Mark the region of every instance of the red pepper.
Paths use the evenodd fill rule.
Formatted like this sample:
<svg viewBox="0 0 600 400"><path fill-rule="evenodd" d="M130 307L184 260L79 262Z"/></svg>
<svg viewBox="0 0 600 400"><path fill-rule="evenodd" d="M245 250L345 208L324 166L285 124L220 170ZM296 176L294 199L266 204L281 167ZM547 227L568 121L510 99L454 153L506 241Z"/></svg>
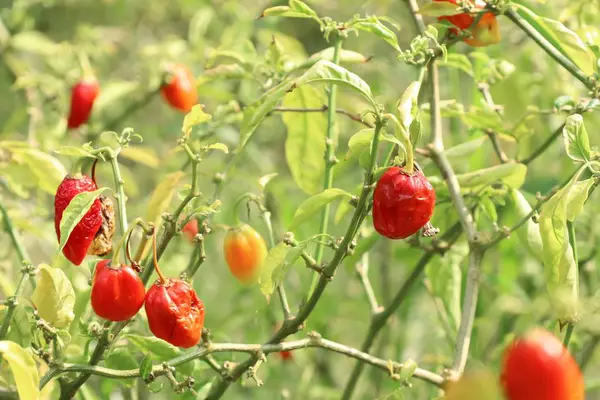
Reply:
<svg viewBox="0 0 600 400"><path fill-rule="evenodd" d="M169 67L168 72L170 76L165 84L161 88L161 92L164 99L174 108L186 113L190 111L193 106L197 104L198 100L196 81L191 71L184 64L174 64Z"/></svg>
<svg viewBox="0 0 600 400"><path fill-rule="evenodd" d="M551 333L542 329L538 328L517 339L507 348L504 357L501 380L507 400L584 400L585 396L584 378L576 362L567 349L563 346L562 342Z"/></svg>
<svg viewBox="0 0 600 400"><path fill-rule="evenodd" d="M204 317L205 313L203 304L190 284L180 279L169 279L164 281L159 280L148 290L145 300L145 308L151 332L157 337L175 346L186 348L196 345L200 340L204 323Z"/></svg>
<svg viewBox="0 0 600 400"><path fill-rule="evenodd" d="M145 288L143 283L137 273L131 266L125 265L120 265L115 267L111 265L111 260L101 260L96 267L92 284L91 297L91 303L95 313L102 318L112 321L124 321L130 319L135 316L144 303L145 295Z"/></svg>
<svg viewBox="0 0 600 400"><path fill-rule="evenodd" d="M63 253L67 259L76 265L80 265L87 253L97 255L103 255L109 252L112 248L110 240L114 231L114 214L110 200L104 197L100 196L72 231L63 249ZM96 184L89 176L83 175L68 176L60 183L55 196L55 229L59 242L61 237L60 224L64 211L75 196L80 193L97 190Z"/></svg>
<svg viewBox="0 0 600 400"><path fill-rule="evenodd" d="M476 25L471 30L472 37L463 39L466 43L474 47L481 47L498 43L501 39L498 22L496 17L492 12L487 12L481 17ZM438 18L439 21L446 20L461 30L469 29L475 20L474 16L467 13L462 13L449 16L442 16ZM475 0L475 8L480 9L485 8L485 3L480 0ZM457 0L432 0L435 2L449 2L453 4L457 4ZM451 29L451 31L457 35L458 29Z"/></svg>
<svg viewBox="0 0 600 400"><path fill-rule="evenodd" d="M94 102L99 92L99 86L97 80L94 78L87 78L78 82L72 89L71 103L67 126L70 130L78 127L87 122L90 116Z"/></svg>
<svg viewBox="0 0 600 400"><path fill-rule="evenodd" d="M373 221L376 231L386 237L393 239L404 239L415 233L429 222L433 214L436 198L434 189L424 175L419 171L409 174L399 167L391 167L382 175L377 184L373 196Z"/></svg>
<svg viewBox="0 0 600 400"><path fill-rule="evenodd" d="M198 227L198 222L196 219L192 219L183 227L182 231L186 238L191 242L198 233L199 232Z"/></svg>
<svg viewBox="0 0 600 400"><path fill-rule="evenodd" d="M231 273L241 282L247 284L252 283L256 281L260 272L260 268L268 252L264 239L258 232L248 225L244 224L239 227L232 228L227 233L224 239L224 254Z"/></svg>

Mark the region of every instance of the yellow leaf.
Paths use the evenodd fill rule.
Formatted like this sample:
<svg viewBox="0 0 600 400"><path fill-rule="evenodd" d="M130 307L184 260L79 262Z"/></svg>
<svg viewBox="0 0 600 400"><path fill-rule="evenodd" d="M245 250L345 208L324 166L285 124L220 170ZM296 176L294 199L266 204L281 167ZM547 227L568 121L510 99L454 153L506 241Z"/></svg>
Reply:
<svg viewBox="0 0 600 400"><path fill-rule="evenodd" d="M0 352L8 363L12 372L17 387L17 391L20 399L35 400L40 399L40 393L38 388L39 378L39 374L35 362L30 354L20 346L14 342L10 341L0 341Z"/></svg>
<svg viewBox="0 0 600 400"><path fill-rule="evenodd" d="M75 317L73 311L75 300L75 294L72 285L62 270L41 264L40 273L41 276L33 293L31 299L41 317L53 326L57 328L63 328L68 327Z"/></svg>
<svg viewBox="0 0 600 400"><path fill-rule="evenodd" d="M183 122L182 131L186 136L189 136L193 127L201 124L210 120L213 117L209 114L204 113L203 109L203 105L198 104L192 107L192 110L188 113L186 115Z"/></svg>

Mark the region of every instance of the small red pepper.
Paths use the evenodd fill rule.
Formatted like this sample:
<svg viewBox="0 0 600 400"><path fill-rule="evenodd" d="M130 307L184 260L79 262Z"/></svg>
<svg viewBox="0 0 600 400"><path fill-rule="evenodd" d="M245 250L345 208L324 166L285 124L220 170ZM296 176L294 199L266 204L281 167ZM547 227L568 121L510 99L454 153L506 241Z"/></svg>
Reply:
<svg viewBox="0 0 600 400"><path fill-rule="evenodd" d="M190 111L194 105L196 105L198 101L198 97L196 85L196 81L192 73L187 66L180 64L173 64L168 67L168 78L161 88L161 93L163 97L169 105L176 109L186 113Z"/></svg>
<svg viewBox="0 0 600 400"><path fill-rule="evenodd" d="M114 213L111 200L103 196L99 196L88 211L72 231L63 249L63 253L67 259L76 265L80 265L87 254L104 255L112 250L111 240L114 229ZM59 186L55 196L55 229L59 242L61 237L60 224L64 211L75 196L80 193L93 191L97 190L97 185L89 176L78 174L73 176L67 175Z"/></svg>
<svg viewBox="0 0 600 400"><path fill-rule="evenodd" d="M398 167L391 167L382 175L377 184L373 196L373 223L377 232L386 237L393 239L403 239L412 235L427 224L433 215L436 197L433 187L420 170L410 174Z"/></svg>
<svg viewBox="0 0 600 400"><path fill-rule="evenodd" d="M97 263L92 284L91 297L91 301L92 307L95 313L102 318L115 322L128 320L135 316L144 303L145 295L145 288L143 283L137 273L131 266L123 264L115 267L111 265L111 260L102 260Z"/></svg>
<svg viewBox="0 0 600 400"><path fill-rule="evenodd" d="M88 77L78 82L72 89L70 112L67 125L70 130L78 127L87 122L90 116L95 100L99 93L99 85L96 79L92 77Z"/></svg>
<svg viewBox="0 0 600 400"><path fill-rule="evenodd" d="M477 24L471 28L472 37L463 39L466 43L474 47L481 47L486 46L500 42L501 38L499 27L496 16L490 12L486 12L479 20ZM459 29L452 28L451 30L454 34L458 34L458 29L465 30L471 27L475 20L475 16L465 13L448 16L442 16L438 18L439 21L446 20ZM484 9L486 5L482 0L477 0L474 2L477 9ZM457 4L457 0L432 0L435 2L448 2L453 4Z"/></svg>
<svg viewBox="0 0 600 400"><path fill-rule="evenodd" d="M153 238L154 250L154 265L159 278L147 292L145 300L145 309L148 319L149 328L155 336L166 341L172 345L184 348L189 348L199 343L204 323L205 312L203 302L198 298L196 293L190 284L180 279L165 279L160 270L156 256L156 234Z"/></svg>

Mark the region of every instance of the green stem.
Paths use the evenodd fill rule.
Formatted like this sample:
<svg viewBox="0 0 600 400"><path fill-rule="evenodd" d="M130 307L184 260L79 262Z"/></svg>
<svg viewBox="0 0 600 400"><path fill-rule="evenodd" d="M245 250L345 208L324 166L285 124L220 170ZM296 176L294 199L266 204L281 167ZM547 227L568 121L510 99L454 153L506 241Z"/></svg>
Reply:
<svg viewBox="0 0 600 400"><path fill-rule="evenodd" d="M119 221L120 231L122 238L126 235L128 228L126 205L127 198L124 191L124 182L121 176L120 169L117 158L117 154L113 154L111 151L110 160L111 166L112 168L116 191L115 197L117 201L118 207ZM123 248L125 245L125 241L123 241Z"/></svg>
<svg viewBox="0 0 600 400"><path fill-rule="evenodd" d="M557 49L541 34L525 20L519 15L517 11L509 7L504 14L520 28L544 50L549 55L570 73L587 87L591 90L595 90L595 82L589 77L571 61Z"/></svg>
<svg viewBox="0 0 600 400"><path fill-rule="evenodd" d="M21 294L24 288L24 283L28 275L30 275L32 266L28 265L24 265L21 270L21 276L17 284L14 295L7 299L7 308L5 316L1 326L0 327L0 340L4 340L9 328L12 319L17 305L18 305L18 298Z"/></svg>
<svg viewBox="0 0 600 400"><path fill-rule="evenodd" d="M576 238L575 225L573 221L567 221L567 226L569 237L569 243L572 249L574 261L574 265L578 265L578 254ZM564 345L568 350L569 343L574 329L575 323L574 321L569 321L567 327L564 339ZM579 273L577 268L575 268L576 280L575 278L576 285L579 285Z"/></svg>
<svg viewBox="0 0 600 400"><path fill-rule="evenodd" d="M334 132L336 115L337 85L331 84L329 88L327 111L327 127L325 141L325 163L324 190L331 188L333 184L333 171L335 163L334 138ZM327 233L330 213L330 204L326 204L321 215L319 234ZM339 64L343 39L339 33L335 33L334 52L332 62L335 64ZM324 246L320 243L316 246L315 257L317 264L321 263L324 252ZM314 292L318 280L318 276L314 274L309 293Z"/></svg>
<svg viewBox="0 0 600 400"><path fill-rule="evenodd" d="M335 272L347 254L349 246L362 222L367 215L368 201L372 188L380 133L385 121L378 115L371 146L369 167L367 170L363 187L351 221L341 242L332 259L323 270L319 277L316 287L300 310L297 316L285 322L281 328L268 340L267 344L277 344L291 334L295 333L313 311L320 298ZM206 400L215 400L220 398L225 392L231 383L235 381L255 363L256 355L238 365L231 373L229 379L221 379L212 386Z"/></svg>
<svg viewBox="0 0 600 400"><path fill-rule="evenodd" d="M11 220L4 206L0 202L0 213L2 214L2 218L4 222L4 228L5 232L9 234L14 247L17 252L20 262L26 261L30 260L29 256L25 248L22 244L21 239L17 231L15 230Z"/></svg>
<svg viewBox="0 0 600 400"><path fill-rule="evenodd" d="M285 288L281 281L277 287L277 290L285 320L290 319L292 315L288 301ZM272 248L276 246L273 230L271 218L271 214L268 210L262 209L261 205L261 214L267 229L269 245L269 248Z"/></svg>

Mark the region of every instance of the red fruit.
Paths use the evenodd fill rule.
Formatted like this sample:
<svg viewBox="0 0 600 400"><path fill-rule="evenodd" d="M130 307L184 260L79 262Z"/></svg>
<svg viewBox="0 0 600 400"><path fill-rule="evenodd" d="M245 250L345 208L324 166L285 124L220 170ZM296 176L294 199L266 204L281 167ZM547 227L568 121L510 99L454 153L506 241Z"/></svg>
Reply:
<svg viewBox="0 0 600 400"><path fill-rule="evenodd" d="M99 85L95 78L87 78L78 82L72 89L70 112L68 119L68 128L71 129L76 128L87 122L91 113L94 102L99 92Z"/></svg>
<svg viewBox="0 0 600 400"><path fill-rule="evenodd" d="M125 265L120 265L114 268L111 264L111 260L101 260L96 267L92 285L91 296L91 303L95 313L102 318L112 321L125 321L135 316L144 303L145 293L145 288L143 283L137 273L131 266Z"/></svg>
<svg viewBox="0 0 600 400"><path fill-rule="evenodd" d="M498 43L501 39L498 23L496 17L493 13L485 13L479 20L477 24L471 30L472 37L463 39L465 42L474 47L481 47ZM462 13L450 16L442 16L438 18L439 21L446 20L461 30L469 29L475 20L474 16L467 13ZM485 8L485 3L480 0L476 0L475 3L476 8L481 9ZM453 4L457 4L457 0L434 0L434 2L449 2ZM458 33L458 29L451 29L454 34Z"/></svg>
<svg viewBox="0 0 600 400"><path fill-rule="evenodd" d="M63 249L63 253L67 259L76 265L80 265L87 254L104 255L112 250L111 240L114 230L114 213L111 200L103 196L99 196L94 202L92 206L72 231ZM64 211L75 196L80 193L93 191L98 188L90 177L83 175L67 175L59 186L55 196L55 229L59 242L61 237L60 224Z"/></svg>
<svg viewBox="0 0 600 400"><path fill-rule="evenodd" d="M198 235L198 222L196 219L192 219L183 227L182 231L185 236L189 241L193 241L194 238L197 233Z"/></svg>
<svg viewBox="0 0 600 400"><path fill-rule="evenodd" d="M373 223L377 232L386 237L393 239L404 239L414 234L426 224L432 218L436 198L434 189L424 175L419 171L409 174L399 167L390 167L381 177L376 186L373 197Z"/></svg>
<svg viewBox="0 0 600 400"><path fill-rule="evenodd" d="M145 308L151 332L157 337L175 346L186 348L196 345L200 340L204 323L204 306L189 283L178 279L160 279L148 290L145 300Z"/></svg>
<svg viewBox="0 0 600 400"><path fill-rule="evenodd" d="M183 112L189 112L193 106L197 104L198 98L195 78L189 69L184 64L174 64L169 67L170 80L161 87L161 94L170 106Z"/></svg>
<svg viewBox="0 0 600 400"><path fill-rule="evenodd" d="M507 349L505 353L501 380L507 400L584 400L584 381L580 370L576 362L560 340L548 331L538 328L515 340Z"/></svg>
<svg viewBox="0 0 600 400"><path fill-rule="evenodd" d="M224 239L224 254L230 270L234 276L243 283L247 284L254 283L258 278L260 272L260 268L268 252L265 242L260 234L247 224L244 224L239 227L233 228L228 231Z"/></svg>
<svg viewBox="0 0 600 400"><path fill-rule="evenodd" d="M285 361L290 361L293 359L293 355L291 351L280 351L279 354L282 360Z"/></svg>

